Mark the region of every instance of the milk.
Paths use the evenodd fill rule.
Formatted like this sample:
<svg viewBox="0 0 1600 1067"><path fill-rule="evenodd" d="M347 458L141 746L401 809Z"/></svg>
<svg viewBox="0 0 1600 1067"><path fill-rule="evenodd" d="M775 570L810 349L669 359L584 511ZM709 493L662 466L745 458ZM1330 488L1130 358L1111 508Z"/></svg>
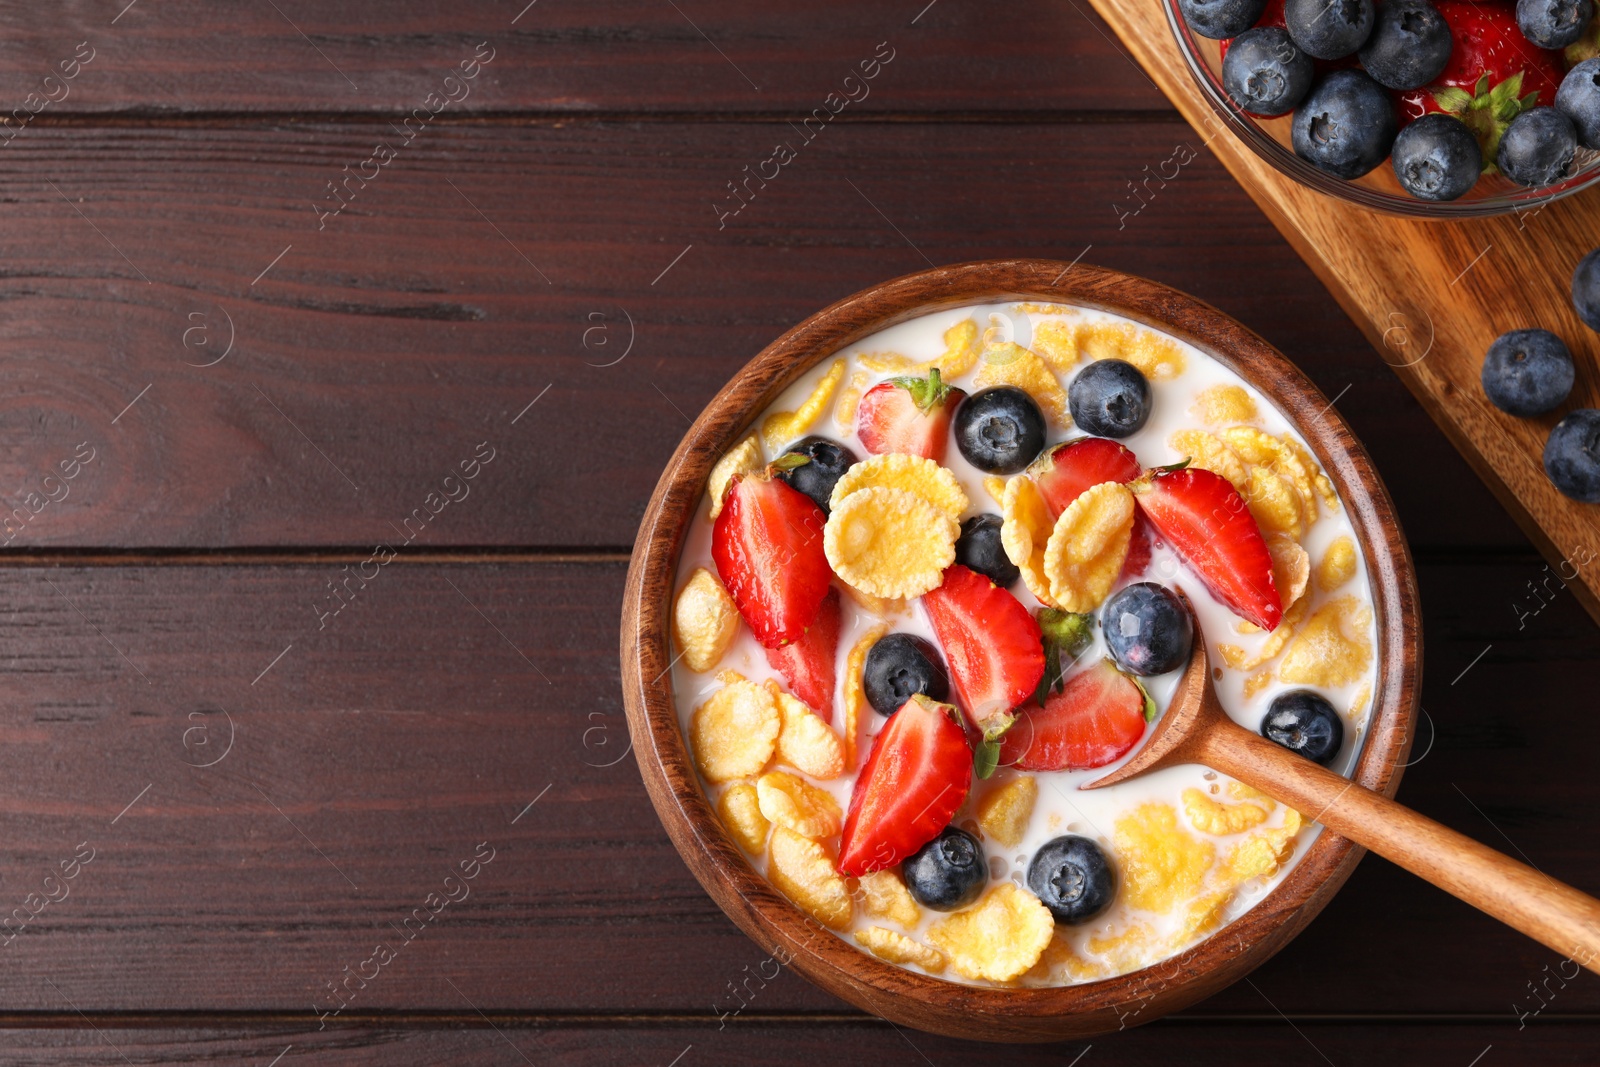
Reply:
<svg viewBox="0 0 1600 1067"><path fill-rule="evenodd" d="M1082 791L1080 785L1105 775L1139 750L1137 746L1118 763L1086 771L1033 772L1040 789L1025 837L1015 850L984 839L992 883L1008 879L1024 887L1028 860L1048 840L1070 832L1094 839L1117 862L1112 836L1116 819L1147 801L1162 801L1177 810L1179 824L1214 845L1218 865L1251 831L1219 838L1190 828L1179 796L1191 786L1228 804L1227 777L1195 765L1174 767L1100 790ZM1144 429L1122 440L1147 468L1184 459L1167 442L1177 429L1205 428L1188 408L1205 388L1226 383L1243 387L1257 403L1259 429L1305 442L1265 396L1209 356L1182 342L1186 370L1172 380L1151 380L1152 413ZM1234 721L1256 732L1275 694L1300 687L1276 679L1247 699L1243 682L1251 672L1228 669L1216 647L1225 642L1255 653L1269 635L1237 633L1237 619L1166 546L1157 546L1143 578L1183 590L1194 606L1208 643L1218 697ZM968 318L1024 345L1037 324L1052 319L1115 323L1127 321L1097 310L1050 305L1055 314L1008 302L940 311L885 329L836 354L847 361L844 383L858 370L857 353L894 352L922 362L945 354L944 331ZM1120 881L1117 899L1105 912L1083 926L1057 925L1057 932L1088 965L1110 966L1089 948L1090 939L1117 935L1138 922L1155 930L1154 948L1137 956L1136 966L1148 966L1190 947L1200 939L1177 941L1184 908L1163 915L1136 910L1124 901ZM678 660L671 673L685 737L691 712L721 686L714 674L729 668L756 682L778 677L747 627L742 625L726 656L708 672L697 675ZM834 729L842 719L845 656L867 630L881 623L939 644L919 600L902 613L882 621L843 594ZM1344 687L1316 689L1345 717L1347 744L1332 769L1347 776L1361 751L1368 706L1351 709L1354 698L1375 688L1377 642L1369 624L1374 660L1364 676ZM1307 822L1296 838L1293 857L1273 876L1244 883L1227 906L1216 935L1271 891L1303 856L1322 828ZM717 573L712 557L709 499L703 498L686 538L675 589L699 566ZM1359 545L1344 507L1333 513L1323 506L1301 542L1315 567L1331 542L1343 534ZM952 440L944 465L954 473L970 500L966 516L1001 511L983 487L983 473L966 462ZM1309 587L1307 616L1332 596L1354 595L1370 607L1372 595L1365 559L1359 559L1355 576L1332 594ZM795 411L832 365L827 358L779 397L771 411ZM839 430L830 407L808 431L839 441L863 459L869 455L853 433ZM1143 680L1159 708L1165 710L1182 670ZM866 706L858 768L886 721ZM832 782L815 782L847 809L855 779L853 770ZM1078 670L1109 655L1097 624L1093 644L1078 660ZM1045 978L1030 974L1024 984L1072 984L1076 979L1059 966ZM989 782L974 781L973 798L1019 773L1002 767ZM1010 590L1031 611L1041 606L1020 580ZM971 797L954 823L976 833ZM927 926L944 916L924 907L921 927L909 932L922 941ZM852 929L887 924L858 908ZM1081 431L1051 426L1048 443L1082 435ZM975 371L950 382L972 394ZM1088 360L1057 376L1064 389ZM713 805L726 787L701 782ZM1279 804L1264 826L1280 826L1285 812ZM871 374L868 388L893 374ZM764 875L765 857L750 861ZM940 977L966 982L950 970Z"/></svg>

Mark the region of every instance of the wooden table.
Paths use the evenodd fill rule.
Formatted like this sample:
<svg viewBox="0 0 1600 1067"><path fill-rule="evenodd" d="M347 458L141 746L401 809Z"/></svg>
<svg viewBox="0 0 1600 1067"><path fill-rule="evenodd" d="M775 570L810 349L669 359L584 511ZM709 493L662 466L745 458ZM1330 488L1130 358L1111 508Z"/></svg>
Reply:
<svg viewBox="0 0 1600 1067"><path fill-rule="evenodd" d="M0 144L0 486L11 514L0 572L6 681L0 911L7 910L0 1063L458 1064L963 1063L995 1051L891 1029L782 974L736 1015L729 989L763 958L693 882L657 824L627 751L614 643L627 553L649 490L692 413L758 348L809 312L874 281L936 263L1012 255L1082 258L1187 289L1245 321L1301 364L1338 404L1386 474L1417 556L1426 611L1426 720L1400 799L1581 887L1600 891L1594 824L1600 634L1360 334L1214 159L1204 151L1132 216L1131 184L1195 137L1081 2L972 3L753 5L707 0L332 5L293 0L225 6L170 0L0 7ZM1093 1042L1093 1063L1580 1062L1596 1048L1600 985L1447 896L1371 857L1309 931L1248 981L1173 1019ZM731 192L781 141L798 151L734 216ZM1012 1064L1078 1062L1081 1045L999 1052ZM845 81L877 56L874 79Z"/></svg>

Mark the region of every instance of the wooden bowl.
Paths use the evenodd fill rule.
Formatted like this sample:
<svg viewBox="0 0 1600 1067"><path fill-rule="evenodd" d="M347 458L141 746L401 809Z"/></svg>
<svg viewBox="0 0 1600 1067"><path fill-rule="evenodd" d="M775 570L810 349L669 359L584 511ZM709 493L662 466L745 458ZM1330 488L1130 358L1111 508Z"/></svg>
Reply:
<svg viewBox="0 0 1600 1067"><path fill-rule="evenodd" d="M712 467L784 389L821 360L886 327L937 309L1014 299L1076 303L1124 316L1179 337L1232 369L1272 401L1303 436L1338 489L1369 565L1380 659L1374 704L1354 780L1392 797L1410 748L1420 689L1419 616L1413 566L1390 500L1366 453L1319 390L1286 358L1236 321L1192 297L1152 282L1092 266L1037 260L1005 260L937 268L877 285L815 314L768 346L722 389L696 421L666 466L641 524L625 589L621 637L623 688L636 759L657 812L680 854L714 900L762 948L832 994L898 1024L966 1039L1036 1041L1086 1037L1125 1028L1183 1008L1240 979L1277 952L1315 916L1347 878L1365 850L1328 832L1321 833L1287 877L1239 919L1189 950L1145 969L1094 983L1048 989L976 987L914 973L876 959L824 929L774 889L749 865L708 803L683 738L671 684L668 626L678 558Z"/></svg>

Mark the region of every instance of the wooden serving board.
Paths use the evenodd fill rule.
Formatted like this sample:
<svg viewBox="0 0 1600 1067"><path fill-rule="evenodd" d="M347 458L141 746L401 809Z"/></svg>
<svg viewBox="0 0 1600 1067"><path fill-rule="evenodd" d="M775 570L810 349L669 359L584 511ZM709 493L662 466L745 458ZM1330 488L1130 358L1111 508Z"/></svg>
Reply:
<svg viewBox="0 0 1600 1067"><path fill-rule="evenodd" d="M1600 506L1576 503L1557 492L1544 475L1541 456L1548 433L1567 410L1600 405L1600 336L1583 324L1570 304L1570 273L1584 254L1600 244L1600 193L1590 189L1538 210L1483 220L1421 221L1381 214L1320 194L1279 174L1213 118L1213 112L1192 81L1159 0L1090 0L1149 75L1193 126L1208 131L1209 146L1318 276L1550 562L1549 570L1529 577L1553 594L1563 578L1595 619L1600 620ZM1482 359L1493 339L1507 330L1531 327L1550 329L1569 343L1577 363L1577 381L1568 402L1551 415L1527 421L1503 414L1488 402L1478 381Z"/></svg>

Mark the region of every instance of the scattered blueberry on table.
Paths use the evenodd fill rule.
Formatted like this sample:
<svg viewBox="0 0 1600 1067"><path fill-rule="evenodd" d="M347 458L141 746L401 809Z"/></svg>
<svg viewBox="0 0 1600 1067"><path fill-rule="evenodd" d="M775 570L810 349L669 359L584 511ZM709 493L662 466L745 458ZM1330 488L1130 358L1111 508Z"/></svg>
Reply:
<svg viewBox="0 0 1600 1067"><path fill-rule="evenodd" d="M1502 334L1490 347L1481 371L1481 381L1486 394L1495 406L1513 416L1530 417L1551 411L1567 398L1575 379L1574 363L1567 345L1555 334L1543 329L1521 329Z"/></svg>
<svg viewBox="0 0 1600 1067"><path fill-rule="evenodd" d="M1543 464L1547 475L1554 486L1566 496L1584 503L1600 503L1600 410L1586 408L1571 411L1552 431L1543 454Z"/></svg>

